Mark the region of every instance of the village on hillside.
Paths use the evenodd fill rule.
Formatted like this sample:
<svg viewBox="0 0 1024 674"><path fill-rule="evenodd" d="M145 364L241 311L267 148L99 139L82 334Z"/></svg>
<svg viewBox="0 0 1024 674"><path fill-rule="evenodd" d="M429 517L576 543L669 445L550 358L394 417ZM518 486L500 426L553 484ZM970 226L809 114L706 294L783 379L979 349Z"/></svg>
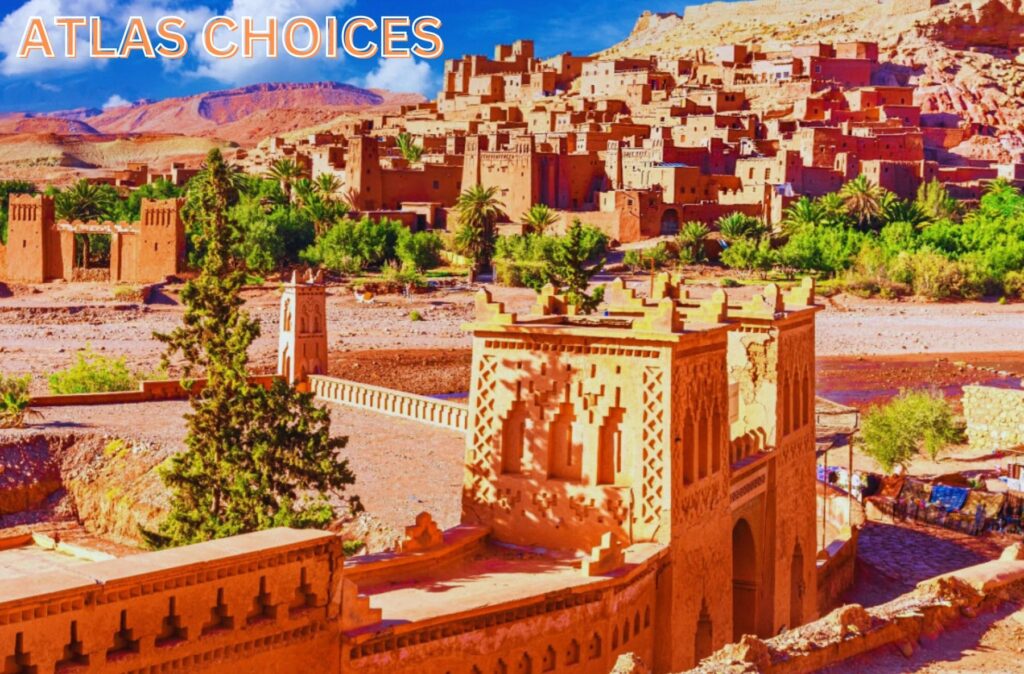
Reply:
<svg viewBox="0 0 1024 674"><path fill-rule="evenodd" d="M368 100L367 107L314 114L315 128L300 127L285 108L259 115L283 124L261 142L223 142L203 120L203 155L123 162L121 152L144 136L122 133L114 162L78 167L72 181L33 180L34 173L0 173L0 648L4 673L565 674L1024 672L1024 168L1011 113L943 103L918 88L893 49L870 40L748 40L644 54L652 42L734 7L738 23L775 0L689 7L684 15L643 15L629 38L605 53L540 55L527 38L446 61L436 99L329 85L260 85L237 90L239 96ZM933 17L951 9L937 0L882 0L872 11ZM1021 10L978 0L956 6L977 21ZM86 122L42 115L17 119L83 133ZM149 101L99 118L142 121ZM236 135L258 127L239 118L225 123Z"/></svg>

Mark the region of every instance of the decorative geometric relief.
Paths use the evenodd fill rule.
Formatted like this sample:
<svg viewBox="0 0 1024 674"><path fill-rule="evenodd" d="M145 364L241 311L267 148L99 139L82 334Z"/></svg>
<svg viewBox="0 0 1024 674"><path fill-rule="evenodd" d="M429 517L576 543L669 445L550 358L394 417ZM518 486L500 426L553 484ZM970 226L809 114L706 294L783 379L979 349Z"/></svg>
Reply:
<svg viewBox="0 0 1024 674"><path fill-rule="evenodd" d="M485 355L480 358L476 382L476 394L470 456L468 469L473 476L472 489L477 501L490 502L493 497L493 488L494 474L492 469L494 452L495 398L497 362L493 356Z"/></svg>
<svg viewBox="0 0 1024 674"><path fill-rule="evenodd" d="M662 441L664 428L664 418L663 387L664 373L661 368L649 367L644 369L642 378L643 394L642 439L641 445L642 459L642 484L641 505L639 517L642 524L654 524L659 517L664 493L664 462Z"/></svg>

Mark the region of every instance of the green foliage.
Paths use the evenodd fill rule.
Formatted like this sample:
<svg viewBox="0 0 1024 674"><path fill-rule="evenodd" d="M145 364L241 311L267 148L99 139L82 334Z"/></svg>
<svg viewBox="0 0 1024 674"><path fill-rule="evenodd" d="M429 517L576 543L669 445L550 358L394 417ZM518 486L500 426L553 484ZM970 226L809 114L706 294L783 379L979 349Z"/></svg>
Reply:
<svg viewBox="0 0 1024 674"><path fill-rule="evenodd" d="M477 185L463 191L458 198L454 210L459 224L455 237L457 252L470 258L477 272L489 264L493 256L496 237L495 224L507 217L504 211L504 205L497 199L497 187L485 187Z"/></svg>
<svg viewBox="0 0 1024 674"><path fill-rule="evenodd" d="M721 261L725 266L750 272L755 271L765 273L776 265L777 257L768 238L760 239L741 238L736 240L721 253Z"/></svg>
<svg viewBox="0 0 1024 674"><path fill-rule="evenodd" d="M864 176L860 175L843 185L838 194L848 214L854 218L859 228L863 230L874 228L883 212L883 190Z"/></svg>
<svg viewBox="0 0 1024 674"><path fill-rule="evenodd" d="M706 257L705 250L705 242L710 232L709 228L703 222L695 221L688 221L682 225L677 236L680 260L687 263L696 263L704 261Z"/></svg>
<svg viewBox="0 0 1024 674"><path fill-rule="evenodd" d="M171 508L158 531L143 531L144 539L153 547L172 547L277 526L322 527L335 517L330 495L340 493L355 480L345 461L335 455L346 444L346 438L331 438L329 412L315 405L311 394L301 393L279 379L268 389L249 383L247 376L248 348L260 333L259 324L241 309L243 301L239 294L245 275L230 264L230 253L239 236L226 214L235 190L230 172L218 150L213 150L190 192L189 224L199 232L206 251L199 277L187 283L181 294L186 309L182 324L171 333L156 335L167 347L165 362L178 353L184 357L185 384L200 372L207 378L203 392L191 398L186 451L173 456L160 473L171 492Z"/></svg>
<svg viewBox="0 0 1024 674"><path fill-rule="evenodd" d="M26 375L22 377L6 376L0 373L0 428L18 428L22 427L28 414L31 400L29 393L29 388L31 381L31 377Z"/></svg>
<svg viewBox="0 0 1024 674"><path fill-rule="evenodd" d="M551 252L552 275L556 286L565 291L567 300L575 306L580 313L591 313L603 299L603 287L599 287L592 292L588 292L590 280L603 270L608 241L607 236L595 228L583 226L579 220L575 219L563 238L559 237Z"/></svg>
<svg viewBox="0 0 1024 674"><path fill-rule="evenodd" d="M558 216L551 208L544 204L534 204L528 211L524 213L521 219L522 224L525 225L525 233L530 234L545 234L547 229L558 221Z"/></svg>
<svg viewBox="0 0 1024 674"><path fill-rule="evenodd" d="M1024 299L1024 272L1018 271L1013 271L1006 274L1003 281L1004 291L1007 296L1018 299Z"/></svg>
<svg viewBox="0 0 1024 674"><path fill-rule="evenodd" d="M423 147L415 144L412 136L409 133L403 132L396 137L397 146L402 157L411 163L416 163L420 161L424 151Z"/></svg>
<svg viewBox="0 0 1024 674"><path fill-rule="evenodd" d="M515 287L528 287L538 291L545 285L554 282L553 271L550 264L557 237L535 234L498 237L494 257L497 283Z"/></svg>
<svg viewBox="0 0 1024 674"><path fill-rule="evenodd" d="M86 179L82 179L66 190L57 191L54 197L54 205L56 218L70 221L79 220L83 221L113 219L117 217L120 206L118 193L112 185L95 184L89 183Z"/></svg>
<svg viewBox="0 0 1024 674"><path fill-rule="evenodd" d="M424 287L428 284L425 278L415 267L408 265L400 264L396 261L391 261L383 266L382 271L382 279L386 282L400 284L404 286L414 286L420 288Z"/></svg>
<svg viewBox="0 0 1024 674"><path fill-rule="evenodd" d="M632 249L626 252L623 259L623 263L634 271L641 270L650 270L652 266L656 269L664 268L671 260L672 254L668 246L665 242L659 242L656 246L639 249Z"/></svg>
<svg viewBox="0 0 1024 674"><path fill-rule="evenodd" d="M765 229L763 223L758 219L740 212L733 212L717 219L716 224L723 239L729 244L746 239L757 239L761 237Z"/></svg>
<svg viewBox="0 0 1024 674"><path fill-rule="evenodd" d="M184 191L165 178L161 178L153 182L143 185L130 191L126 198L118 201L114 209L116 213L115 219L128 222L137 222L141 216L141 203L143 199L153 199L157 200L181 197Z"/></svg>
<svg viewBox="0 0 1024 674"><path fill-rule="evenodd" d="M862 427L862 445L865 453L875 459L886 473L891 473L896 466L907 467L915 455L922 453L934 461L951 444L958 442L961 434L954 424L952 411L948 402L938 394L922 391L905 391L885 405L872 407L864 416Z"/></svg>
<svg viewBox="0 0 1024 674"><path fill-rule="evenodd" d="M719 285L724 288L733 288L740 287L742 284L738 281L734 279L726 277L720 280Z"/></svg>
<svg viewBox="0 0 1024 674"><path fill-rule="evenodd" d="M77 354L74 362L68 368L51 374L48 379L50 391L54 394L79 394L124 391L134 390L138 384L138 377L128 366L124 357L114 358L96 353L88 346Z"/></svg>
<svg viewBox="0 0 1024 674"><path fill-rule="evenodd" d="M27 181L15 180L0 180L0 244L7 244L7 229L9 206L9 198L11 194L34 194L36 191L35 185Z"/></svg>
<svg viewBox="0 0 1024 674"><path fill-rule="evenodd" d="M387 263L396 260L398 256L397 247L399 241L410 234L400 222L385 219L374 221L365 216L358 221L346 218L335 225L302 252L301 258L310 264L319 265L339 273L355 274L371 268L380 268ZM428 248L433 244L421 239L422 246L416 249L416 253L423 253L422 248Z"/></svg>
<svg viewBox="0 0 1024 674"><path fill-rule="evenodd" d="M350 557L356 554L365 547L365 543L360 540L347 540L342 543L343 553L346 557Z"/></svg>
<svg viewBox="0 0 1024 674"><path fill-rule="evenodd" d="M396 243L395 254L404 266L409 266L417 270L421 271L435 267L440 264L440 252L443 247L443 240L434 232L412 232L403 228Z"/></svg>
<svg viewBox="0 0 1024 674"><path fill-rule="evenodd" d="M929 182L921 184L917 192L915 203L931 222L959 220L963 213L963 208L961 203L950 195L943 184L934 179Z"/></svg>
<svg viewBox="0 0 1024 674"><path fill-rule="evenodd" d="M422 315L418 310L412 310L409 315L410 321L415 322L423 321L424 320Z"/></svg>

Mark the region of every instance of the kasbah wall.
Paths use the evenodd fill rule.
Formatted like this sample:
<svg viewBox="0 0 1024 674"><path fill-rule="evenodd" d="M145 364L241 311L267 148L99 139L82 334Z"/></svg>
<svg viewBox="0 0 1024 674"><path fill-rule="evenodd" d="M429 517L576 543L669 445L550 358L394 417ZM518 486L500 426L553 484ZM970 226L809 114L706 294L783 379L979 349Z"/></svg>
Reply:
<svg viewBox="0 0 1024 674"><path fill-rule="evenodd" d="M978 449L995 451L1009 447L1024 446L1024 391L1017 389L1006 389L983 386L965 386L963 404L967 427L966 431L971 446Z"/></svg>
<svg viewBox="0 0 1024 674"><path fill-rule="evenodd" d="M94 222L58 222L55 216L53 198L49 196L12 194L9 198L8 242L6 246L0 245L0 279L18 283L39 283L59 279L74 281L78 272L74 241L76 235L109 235L111 239L109 280L116 282L143 283L159 282L179 272L184 266L185 245L184 226L180 213L183 199L156 200L142 199L139 223Z"/></svg>
<svg viewBox="0 0 1024 674"><path fill-rule="evenodd" d="M810 280L784 295L772 284L747 302L731 303L723 290L704 301L691 300L680 278L661 275L650 300L637 297L619 281L608 286L604 315L581 317L548 287L528 315L509 314L482 290L473 324L473 364L461 526L441 533L426 513L408 528L400 551L344 559L332 533L278 529L0 583L0 650L23 671L152 672L162 671L375 672L461 674L558 672L607 673L622 653L635 652L657 672L681 671L744 633L766 636L817 617L813 425L814 293ZM294 356L291 374L323 371L317 354L326 353L321 284L309 277L287 284L282 310L293 314L282 337L283 352Z"/></svg>

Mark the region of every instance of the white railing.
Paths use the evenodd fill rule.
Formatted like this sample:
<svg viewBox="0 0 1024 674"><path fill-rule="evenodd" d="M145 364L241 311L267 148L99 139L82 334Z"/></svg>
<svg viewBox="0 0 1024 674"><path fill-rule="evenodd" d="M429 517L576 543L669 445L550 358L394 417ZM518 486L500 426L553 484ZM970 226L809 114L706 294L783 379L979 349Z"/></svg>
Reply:
<svg viewBox="0 0 1024 674"><path fill-rule="evenodd" d="M318 399L329 403L346 405L425 423L466 433L468 426L468 407L464 404L327 376L314 375L309 377L311 390Z"/></svg>

